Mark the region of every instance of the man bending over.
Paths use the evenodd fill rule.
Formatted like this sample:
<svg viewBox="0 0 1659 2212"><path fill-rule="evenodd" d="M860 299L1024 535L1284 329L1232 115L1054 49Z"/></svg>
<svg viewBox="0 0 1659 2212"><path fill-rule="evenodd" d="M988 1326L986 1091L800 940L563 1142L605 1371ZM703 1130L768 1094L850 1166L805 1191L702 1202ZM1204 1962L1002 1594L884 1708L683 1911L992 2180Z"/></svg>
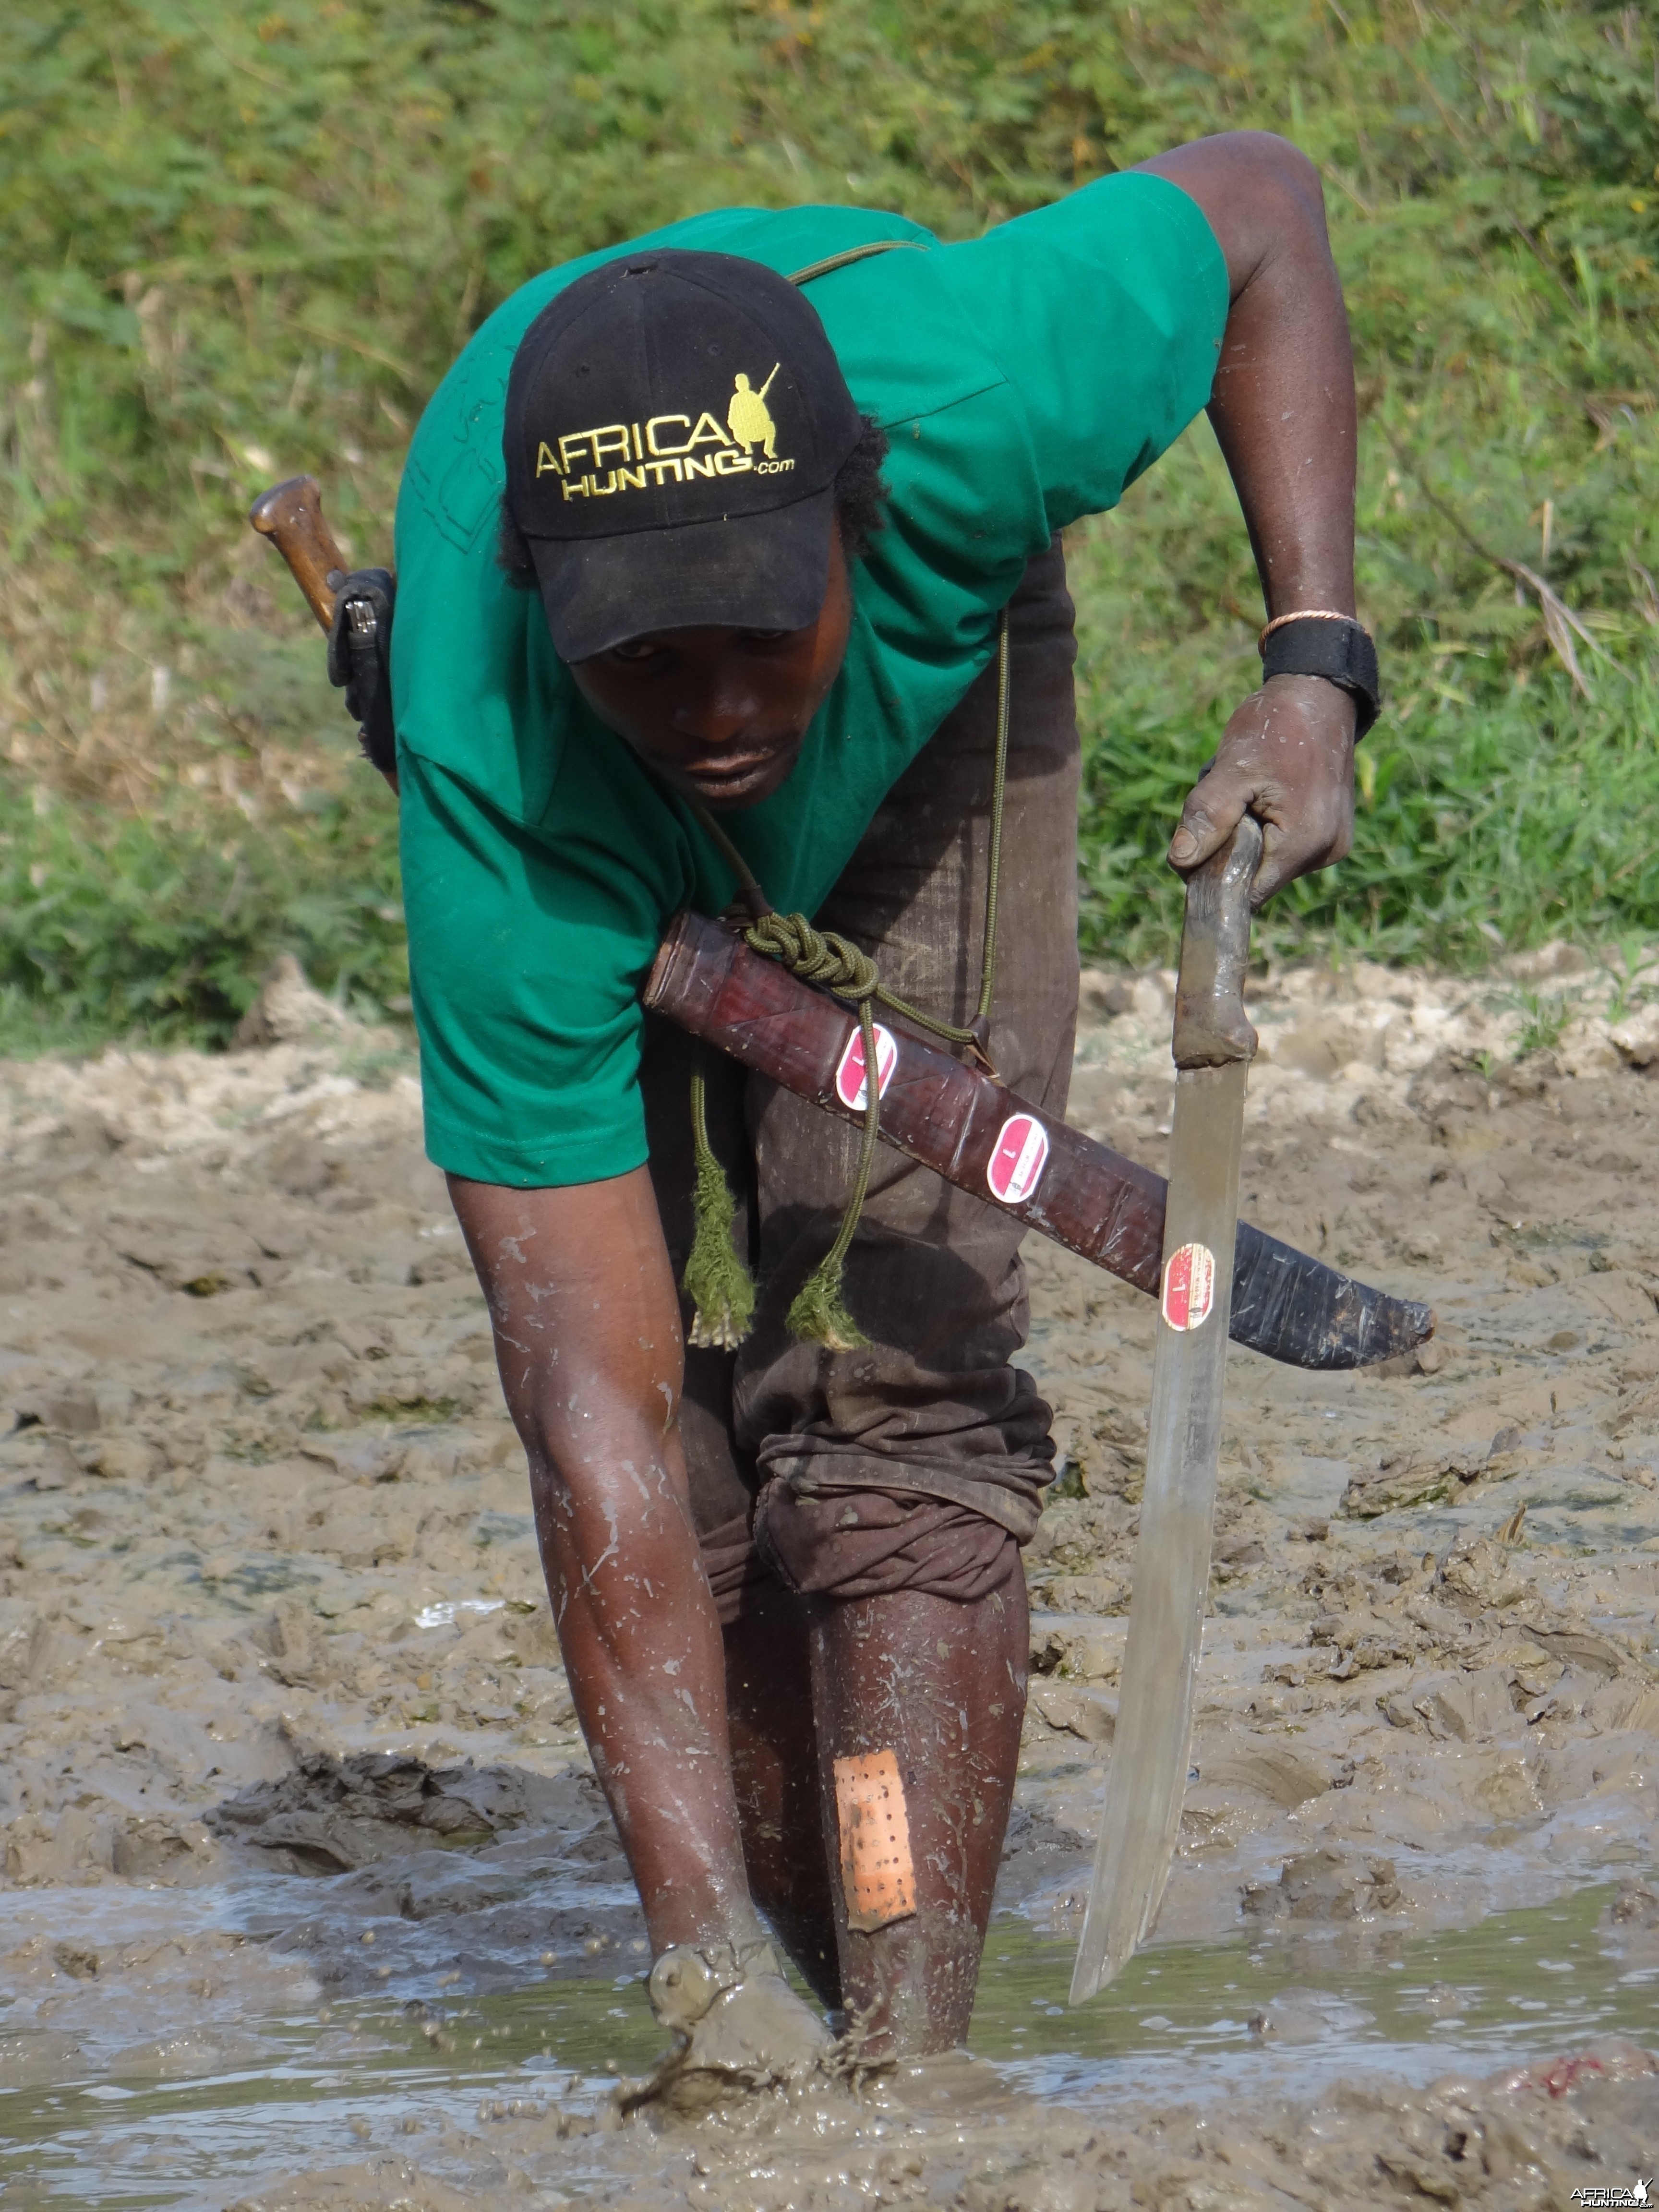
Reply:
<svg viewBox="0 0 1659 2212"><path fill-rule="evenodd" d="M1356 711L1371 712L1352 593L1355 409L1346 324L1313 167L1282 140L1247 133L1191 143L960 245L895 216L844 207L718 211L546 272L481 328L430 404L413 443L398 519L399 600L392 657L405 894L428 1133L489 1300L507 1401L527 1452L542 1553L577 1711L645 1905L659 2017L686 2033L683 2068L766 2080L811 2063L827 2032L781 1979L768 1930L867 2055L930 2053L964 2040L1017 1767L1029 1651L1022 1561L1051 1472L1050 1411L1012 1360L1028 1331L1019 1223L892 1153L881 1154L828 1323L799 1335L788 1316L833 1241L854 1173L859 1133L722 1059L706 1070L699 1104L758 1297L695 1337L680 1283L693 1240L692 1046L639 1003L653 952L678 908L720 913L738 890L727 840L777 909L803 912L876 957L886 987L942 1020L968 1022L979 976L1005 611L1010 710L993 1059L1008 1084L1054 1113L1064 1109L1077 998L1075 643L1059 533L1109 507L1206 404L1238 491L1273 629L1269 678L1237 708L1169 848L1183 872L1216 851L1248 808L1267 825L1257 898L1348 850Z"/></svg>

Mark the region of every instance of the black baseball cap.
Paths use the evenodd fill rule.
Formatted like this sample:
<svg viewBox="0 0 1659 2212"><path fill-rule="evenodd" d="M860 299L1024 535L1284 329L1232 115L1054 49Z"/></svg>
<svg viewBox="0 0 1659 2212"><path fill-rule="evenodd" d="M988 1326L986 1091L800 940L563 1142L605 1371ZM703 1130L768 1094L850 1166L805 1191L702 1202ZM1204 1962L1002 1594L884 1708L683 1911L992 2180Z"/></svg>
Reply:
<svg viewBox="0 0 1659 2212"><path fill-rule="evenodd" d="M504 429L507 511L530 544L556 651L570 663L649 631L708 624L794 630L815 619L826 592L835 477L860 438L862 422L816 310L783 276L744 258L665 249L624 256L573 282L535 319L518 347L508 382Z"/></svg>

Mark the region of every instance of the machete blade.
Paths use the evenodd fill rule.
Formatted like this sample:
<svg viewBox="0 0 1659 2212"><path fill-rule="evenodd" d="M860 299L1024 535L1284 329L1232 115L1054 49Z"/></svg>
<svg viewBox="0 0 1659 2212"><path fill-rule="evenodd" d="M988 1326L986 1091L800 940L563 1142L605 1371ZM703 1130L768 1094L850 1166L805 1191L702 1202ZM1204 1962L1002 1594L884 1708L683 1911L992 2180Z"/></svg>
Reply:
<svg viewBox="0 0 1659 2212"><path fill-rule="evenodd" d="M1103 1825L1070 1994L1076 2006L1114 1978L1152 1928L1167 1881L1187 1784L1194 1692L1208 1584L1234 1266L1240 1159L1249 1059L1256 1041L1243 1012L1242 985L1248 953L1249 891L1261 854L1261 828L1247 816L1228 849L1190 881L1176 1010L1176 1081L1147 1454L1130 1617Z"/></svg>
<svg viewBox="0 0 1659 2212"><path fill-rule="evenodd" d="M1246 1064L1177 1075L1162 1301L1157 1328L1146 1478L1141 1506L1130 1618L1103 1827L1069 2000L1079 2005L1113 1978L1152 1929L1167 1880L1188 1778L1192 1705L1209 1575L1226 1352Z"/></svg>

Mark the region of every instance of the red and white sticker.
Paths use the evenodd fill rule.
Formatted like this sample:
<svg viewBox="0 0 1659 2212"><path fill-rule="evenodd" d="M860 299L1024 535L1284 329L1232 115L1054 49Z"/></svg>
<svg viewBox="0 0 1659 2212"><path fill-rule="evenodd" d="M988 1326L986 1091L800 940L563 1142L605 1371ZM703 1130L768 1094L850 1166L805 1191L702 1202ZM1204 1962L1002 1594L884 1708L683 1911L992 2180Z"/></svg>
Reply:
<svg viewBox="0 0 1659 2212"><path fill-rule="evenodd" d="M1028 1198L1036 1187L1046 1164L1050 1147L1047 1131L1033 1115L1023 1113L1009 1117L1000 1132L987 1169L987 1181L994 1196L1005 1204L1018 1205Z"/></svg>
<svg viewBox="0 0 1659 2212"><path fill-rule="evenodd" d="M866 1066L862 1026L854 1029L836 1071L836 1090L841 1103L851 1110L863 1110L866 1105ZM885 1096L897 1058L897 1045L892 1034L879 1024L872 1024L877 1052L878 1097Z"/></svg>
<svg viewBox="0 0 1659 2212"><path fill-rule="evenodd" d="M1211 1313L1214 1301L1215 1262L1212 1252L1200 1243L1188 1243L1174 1252L1164 1267L1161 1304L1164 1320L1172 1330L1185 1332L1200 1327Z"/></svg>

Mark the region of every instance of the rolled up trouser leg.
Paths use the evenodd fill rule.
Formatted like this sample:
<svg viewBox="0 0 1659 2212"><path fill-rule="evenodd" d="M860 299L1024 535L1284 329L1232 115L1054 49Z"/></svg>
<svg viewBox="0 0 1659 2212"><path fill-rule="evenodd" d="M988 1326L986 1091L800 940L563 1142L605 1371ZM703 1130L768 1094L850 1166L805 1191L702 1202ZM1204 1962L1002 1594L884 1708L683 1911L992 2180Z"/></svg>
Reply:
<svg viewBox="0 0 1659 2212"><path fill-rule="evenodd" d="M879 1597L908 1590L968 1605L1012 1587L1021 1575L1018 1543L1007 1529L970 1507L945 1498L872 1490L839 1490L817 1497L781 1480L767 1484L757 1501L753 1527L754 1547L761 1560L787 1587L800 1594L848 1600Z"/></svg>

